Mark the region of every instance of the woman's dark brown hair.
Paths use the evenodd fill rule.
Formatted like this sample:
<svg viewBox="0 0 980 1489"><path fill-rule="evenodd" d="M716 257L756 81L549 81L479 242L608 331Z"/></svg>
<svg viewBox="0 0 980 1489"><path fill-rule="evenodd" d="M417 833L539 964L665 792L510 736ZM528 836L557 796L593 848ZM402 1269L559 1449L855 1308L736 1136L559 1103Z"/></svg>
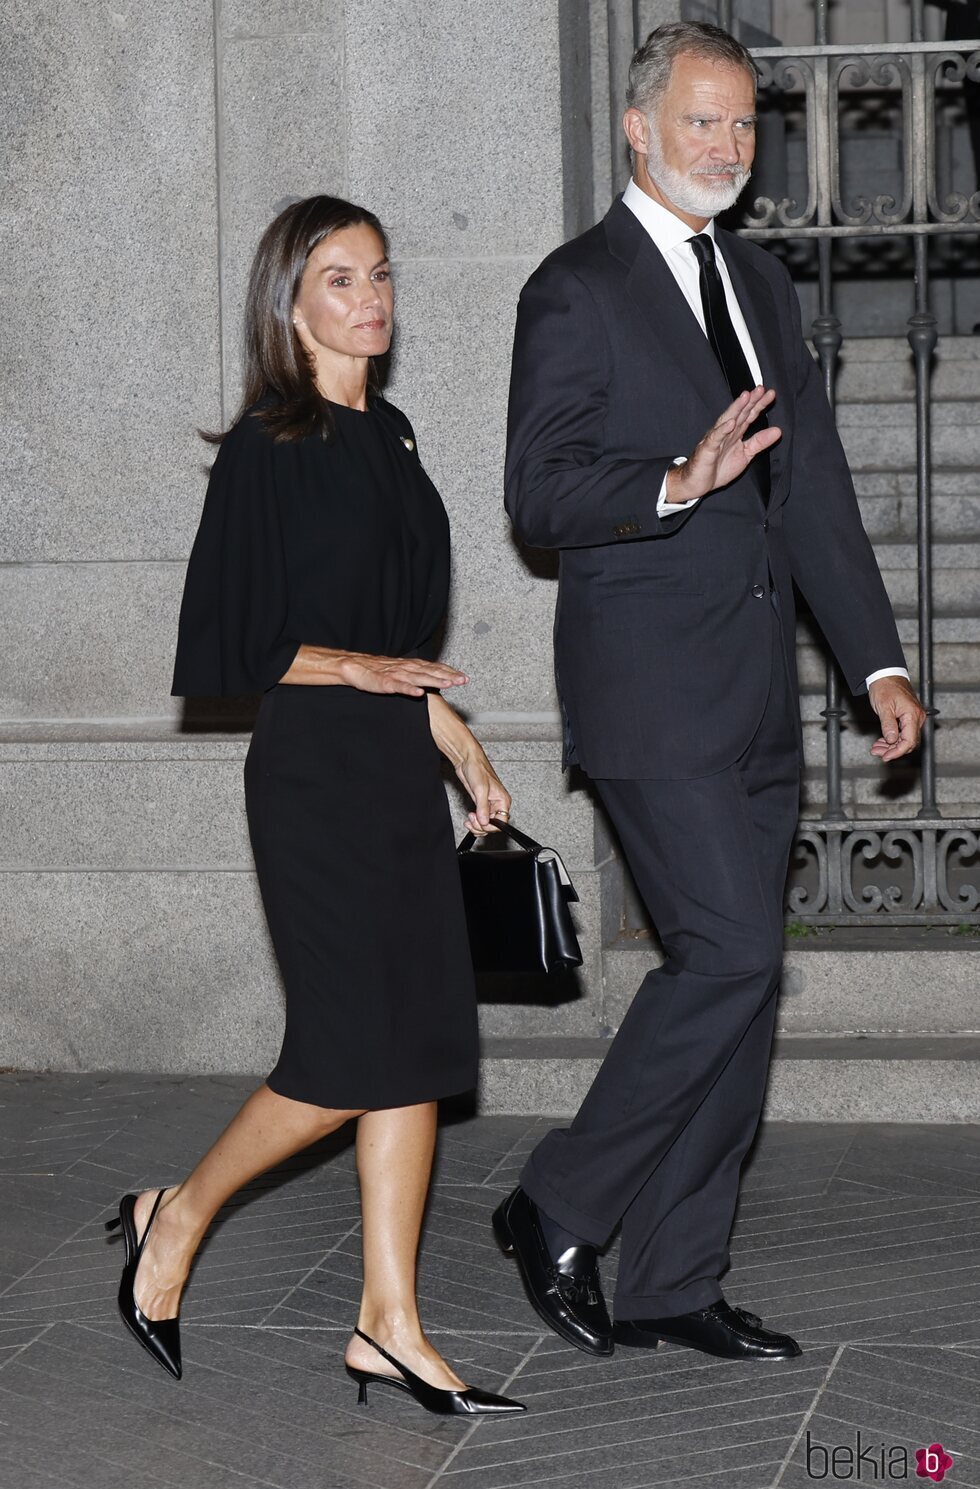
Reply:
<svg viewBox="0 0 980 1489"><path fill-rule="evenodd" d="M336 231L363 224L376 231L387 257L389 250L387 235L374 213L334 196L319 195L292 203L278 214L262 235L251 267L244 316L244 386L241 404L232 422L232 428L252 405L272 394L275 398L256 415L277 441L295 440L316 433L327 439L334 429L330 406L316 388L314 360L301 343L293 324L293 308L309 255L318 244ZM376 367L371 363L368 382L374 392L379 390ZM219 444L225 434L204 434L205 439Z"/></svg>

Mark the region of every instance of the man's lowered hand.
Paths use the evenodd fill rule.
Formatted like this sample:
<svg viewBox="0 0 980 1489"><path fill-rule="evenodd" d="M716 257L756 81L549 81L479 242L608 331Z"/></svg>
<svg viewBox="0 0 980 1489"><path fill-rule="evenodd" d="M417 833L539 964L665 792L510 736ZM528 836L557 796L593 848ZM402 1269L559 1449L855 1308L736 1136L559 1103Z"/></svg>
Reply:
<svg viewBox="0 0 980 1489"><path fill-rule="evenodd" d="M869 699L881 723L882 735L871 748L871 754L885 761L894 761L908 754L917 747L926 717L925 711L909 682L899 675L881 677L869 685Z"/></svg>

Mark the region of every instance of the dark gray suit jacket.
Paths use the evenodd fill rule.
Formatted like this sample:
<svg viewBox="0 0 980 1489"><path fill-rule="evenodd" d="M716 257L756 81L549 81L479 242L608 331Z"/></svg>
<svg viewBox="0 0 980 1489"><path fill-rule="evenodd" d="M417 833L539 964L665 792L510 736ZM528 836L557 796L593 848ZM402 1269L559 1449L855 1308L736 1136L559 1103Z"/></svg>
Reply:
<svg viewBox="0 0 980 1489"><path fill-rule="evenodd" d="M721 368L665 261L633 213L618 199L602 222L548 256L523 289L518 310L508 421L506 504L518 537L529 546L561 550L555 630L556 669L565 722L566 764L577 760L594 778L690 778L725 769L747 748L765 707L774 656L770 579L777 591L783 652L796 688L794 579L827 637L855 694L864 691L867 674L904 661L897 631L819 374L803 340L797 296L785 268L769 252L720 229L717 236L764 375L778 397L768 416L783 432L771 454L771 496L767 510L751 473L664 521L655 514L658 494L673 457L688 453L731 400Z"/></svg>

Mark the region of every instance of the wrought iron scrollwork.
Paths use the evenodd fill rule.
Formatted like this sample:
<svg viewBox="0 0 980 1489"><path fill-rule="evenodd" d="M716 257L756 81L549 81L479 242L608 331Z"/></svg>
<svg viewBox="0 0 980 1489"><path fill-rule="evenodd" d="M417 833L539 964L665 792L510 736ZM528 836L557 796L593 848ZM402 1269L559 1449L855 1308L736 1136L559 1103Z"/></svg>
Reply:
<svg viewBox="0 0 980 1489"><path fill-rule="evenodd" d="M742 228L743 235L762 241L793 237L899 235L908 236L977 231L980 221L980 193L948 192L942 197L937 185L936 132L935 114L938 103L967 81L980 83L980 50L953 51L948 43L916 43L873 46L835 46L764 49L754 52L760 76L760 92L800 93L806 116L807 199L803 211L793 199L756 198ZM842 191L840 121L843 103L860 97L863 91L893 93L902 118L903 180L899 197L866 190L847 202Z"/></svg>
<svg viewBox="0 0 980 1489"><path fill-rule="evenodd" d="M961 920L966 916L975 914L980 908L980 872L977 867L980 862L980 830L966 826L950 828L942 837L936 862L937 874L937 896L942 908ZM954 889L950 888L948 871L951 857L959 860L961 866L974 865L974 882L961 884Z"/></svg>
<svg viewBox="0 0 980 1489"><path fill-rule="evenodd" d="M785 911L793 920L812 925L958 925L975 921L980 907L980 823L914 820L898 825L886 822L839 821L804 821L799 826Z"/></svg>
<svg viewBox="0 0 980 1489"><path fill-rule="evenodd" d="M843 56L835 59L830 68L829 95L829 127L832 131L831 159L831 209L836 220L850 226L861 227L871 224L893 226L906 221L913 207L913 190L910 166L914 151L912 95L912 73L908 58L902 55L879 54L874 56ZM860 90L870 85L886 90L897 84L900 88L904 138L903 161L904 190L900 201L891 195L858 196L849 207L844 204L841 186L839 121L842 84Z"/></svg>
<svg viewBox="0 0 980 1489"><path fill-rule="evenodd" d="M786 197L778 202L761 196L753 203L754 216L750 214L744 220L747 228L766 227L774 224L783 227L802 227L812 221L817 211L816 183L818 178L815 122L817 118L815 73L811 60L804 58L763 58L759 59L759 85L762 90L774 88L790 93L802 89L806 105L807 157L808 164L807 177L808 194L802 212L796 199Z"/></svg>
<svg viewBox="0 0 980 1489"><path fill-rule="evenodd" d="M959 192L949 192L943 202L940 198L934 170L926 188L929 215L936 221L956 225L967 223L980 224L980 190L969 195ZM961 85L966 81L980 84L980 51L970 55L944 50L933 57L930 69L931 88L936 97L940 97L941 85Z"/></svg>

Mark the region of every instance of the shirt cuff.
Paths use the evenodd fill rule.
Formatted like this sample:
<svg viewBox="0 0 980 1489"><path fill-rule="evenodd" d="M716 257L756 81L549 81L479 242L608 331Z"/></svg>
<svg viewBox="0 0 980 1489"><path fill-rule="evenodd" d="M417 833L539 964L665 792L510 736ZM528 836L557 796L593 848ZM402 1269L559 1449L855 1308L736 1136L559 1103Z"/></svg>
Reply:
<svg viewBox="0 0 980 1489"><path fill-rule="evenodd" d="M875 671L866 678L866 686L870 687L871 683L885 676L899 676L903 678L907 681L910 681L910 676L907 670L902 667L890 667Z"/></svg>
<svg viewBox="0 0 980 1489"><path fill-rule="evenodd" d="M656 511L658 518L663 518L688 509L696 505L700 498L696 497L686 502L680 503L667 502L667 475L665 475L658 496ZM673 460L674 467L680 466L687 463L687 457L678 457Z"/></svg>

